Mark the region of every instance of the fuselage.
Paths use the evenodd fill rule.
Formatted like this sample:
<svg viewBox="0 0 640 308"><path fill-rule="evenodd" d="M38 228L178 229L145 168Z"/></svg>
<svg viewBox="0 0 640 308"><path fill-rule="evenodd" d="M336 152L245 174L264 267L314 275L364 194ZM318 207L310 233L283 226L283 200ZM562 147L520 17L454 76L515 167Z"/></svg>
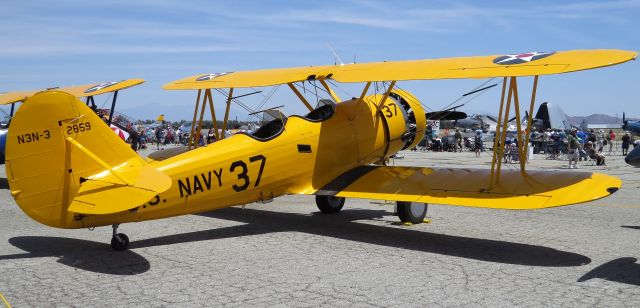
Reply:
<svg viewBox="0 0 640 308"><path fill-rule="evenodd" d="M135 209L115 214L78 216L68 217L66 228L79 228L155 219L200 212L260 201L268 201L276 197L288 194L312 194L340 175L353 168L385 159L402 149L414 146L422 139L426 122L423 109L414 97L404 91L386 100L384 106L378 110L376 105L381 99L380 95L367 97L364 102L354 99L336 104L333 113L324 119L309 119L302 116L292 116L287 119L283 130L267 138L259 138L250 135L238 134L203 147L160 161L151 161L150 165L171 177L173 183L170 189Z"/></svg>

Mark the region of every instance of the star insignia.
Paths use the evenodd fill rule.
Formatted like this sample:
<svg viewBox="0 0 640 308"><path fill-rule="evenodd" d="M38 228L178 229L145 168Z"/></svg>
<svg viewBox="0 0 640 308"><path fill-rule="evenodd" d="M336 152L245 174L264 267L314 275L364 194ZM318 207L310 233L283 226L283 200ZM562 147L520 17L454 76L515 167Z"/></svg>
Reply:
<svg viewBox="0 0 640 308"><path fill-rule="evenodd" d="M495 58L493 61L493 63L501 65L509 65L527 63L553 55L556 52L529 52L527 53L513 54L509 54Z"/></svg>

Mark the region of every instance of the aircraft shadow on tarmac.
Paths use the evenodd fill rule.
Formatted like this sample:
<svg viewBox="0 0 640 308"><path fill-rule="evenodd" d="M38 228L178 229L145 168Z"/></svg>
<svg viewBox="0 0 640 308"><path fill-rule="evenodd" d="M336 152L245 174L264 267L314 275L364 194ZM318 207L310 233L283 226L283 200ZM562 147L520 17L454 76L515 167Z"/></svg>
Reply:
<svg viewBox="0 0 640 308"><path fill-rule="evenodd" d="M217 239L280 232L294 231L384 246L446 255L491 262L537 266L558 267L579 266L591 263L591 258L575 253L562 251L547 247L494 240L454 236L352 222L356 220L382 219L389 212L382 210L345 210L336 215L327 215L316 213L309 215L293 214L250 209L228 208L198 215L209 217L246 223L245 225L179 234L131 242L132 248Z"/></svg>
<svg viewBox="0 0 640 308"><path fill-rule="evenodd" d="M580 266L591 263L591 259L583 255L541 246L486 239L455 236L358 223L353 221L379 219L391 213L384 210L345 210L337 215L326 215L318 213L306 215L249 209L229 208L201 214L201 216L247 223L243 225L177 234L134 241L130 245L131 249L264 234L279 232L300 232L384 246L492 262L533 266L560 267ZM142 256L132 251L112 251L109 244L78 239L41 236L20 236L8 240L13 245L29 253L0 256L0 260L43 257L60 257L57 262L80 269L100 273L119 275L133 275L143 273L150 269L150 263Z"/></svg>
<svg viewBox="0 0 640 308"><path fill-rule="evenodd" d="M0 263L4 260L46 257L59 257L58 262L76 268L92 272L116 275L133 275L143 273L150 269L150 264L147 259L132 251L113 251L109 244L77 239L41 236L20 236L9 239L9 243L18 248L28 252L26 253L0 256Z"/></svg>
<svg viewBox="0 0 640 308"><path fill-rule="evenodd" d="M623 283L638 286L640 286L640 264L636 263L637 259L630 257L623 257L610 261L599 266L590 271L577 280L581 282L596 278L603 279L609 281Z"/></svg>

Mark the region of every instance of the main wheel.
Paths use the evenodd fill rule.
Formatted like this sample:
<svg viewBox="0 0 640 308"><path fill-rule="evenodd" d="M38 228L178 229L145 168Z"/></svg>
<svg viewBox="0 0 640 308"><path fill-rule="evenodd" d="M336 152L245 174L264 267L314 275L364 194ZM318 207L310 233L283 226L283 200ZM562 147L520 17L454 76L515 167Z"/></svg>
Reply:
<svg viewBox="0 0 640 308"><path fill-rule="evenodd" d="M129 244L129 239L127 235L122 233L119 233L112 237L111 244L112 248L117 251L122 251L127 249Z"/></svg>
<svg viewBox="0 0 640 308"><path fill-rule="evenodd" d="M412 202L407 202L397 201L397 212L399 219L404 223L408 223L417 224L423 222L427 212L428 204L424 203Z"/></svg>
<svg viewBox="0 0 640 308"><path fill-rule="evenodd" d="M345 202L345 198L343 197L316 195L316 202L317 206L322 213L327 214L334 214L340 212L343 207Z"/></svg>

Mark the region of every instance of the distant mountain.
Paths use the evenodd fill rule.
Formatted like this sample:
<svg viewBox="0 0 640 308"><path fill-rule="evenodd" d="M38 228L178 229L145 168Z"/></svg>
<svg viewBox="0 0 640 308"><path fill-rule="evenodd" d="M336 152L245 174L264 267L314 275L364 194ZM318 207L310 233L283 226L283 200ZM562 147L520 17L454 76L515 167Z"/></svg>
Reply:
<svg viewBox="0 0 640 308"><path fill-rule="evenodd" d="M587 124L622 124L622 118L612 116L603 114L594 114L587 116L568 116L569 120L573 125L580 126L583 122L583 120Z"/></svg>

